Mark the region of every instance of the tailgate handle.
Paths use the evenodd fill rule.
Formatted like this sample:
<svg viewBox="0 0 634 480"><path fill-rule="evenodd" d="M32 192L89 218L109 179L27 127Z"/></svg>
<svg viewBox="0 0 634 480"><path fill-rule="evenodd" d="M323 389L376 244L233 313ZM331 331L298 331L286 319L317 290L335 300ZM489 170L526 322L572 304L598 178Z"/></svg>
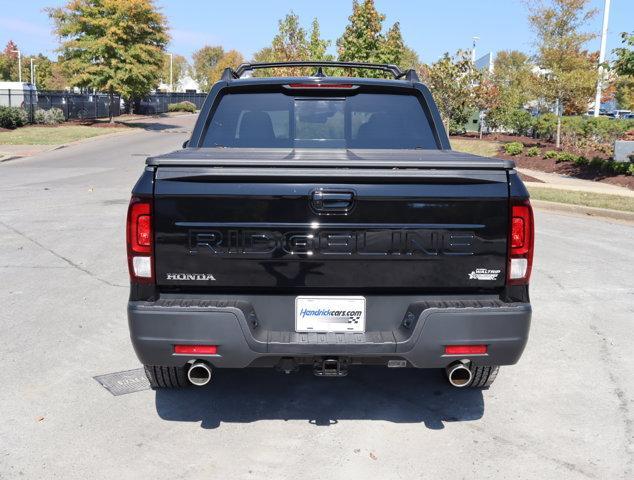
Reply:
<svg viewBox="0 0 634 480"><path fill-rule="evenodd" d="M329 212L347 212L352 208L354 195L352 191L339 191L317 190L312 193L312 199L311 203L313 208L318 211Z"/></svg>

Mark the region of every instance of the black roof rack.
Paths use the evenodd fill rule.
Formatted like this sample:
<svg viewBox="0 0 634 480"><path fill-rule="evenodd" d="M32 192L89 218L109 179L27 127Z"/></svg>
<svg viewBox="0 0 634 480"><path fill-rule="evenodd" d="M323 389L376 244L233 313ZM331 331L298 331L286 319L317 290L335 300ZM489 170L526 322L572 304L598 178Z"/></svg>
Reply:
<svg viewBox="0 0 634 480"><path fill-rule="evenodd" d="M222 75L222 80L229 81L240 78L245 72L260 69L265 69L283 67L320 67L320 72L322 67L347 68L351 68L378 70L391 73L395 79L399 79L404 78L409 81L418 83L419 79L415 70L409 69L404 72L397 66L392 64L365 63L361 62L316 61L289 61L287 62L246 63L239 65L237 69L226 68Z"/></svg>

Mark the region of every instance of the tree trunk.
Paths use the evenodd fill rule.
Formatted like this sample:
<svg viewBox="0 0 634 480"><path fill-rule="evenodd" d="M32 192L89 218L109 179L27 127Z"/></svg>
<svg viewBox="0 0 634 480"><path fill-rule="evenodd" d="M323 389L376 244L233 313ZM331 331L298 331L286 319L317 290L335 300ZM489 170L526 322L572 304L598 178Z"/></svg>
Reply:
<svg viewBox="0 0 634 480"><path fill-rule="evenodd" d="M556 106L557 121L556 136L556 148L560 148L561 142L561 106L560 101L561 100L557 99Z"/></svg>
<svg viewBox="0 0 634 480"><path fill-rule="evenodd" d="M114 123L113 114L114 92L113 94L113 88L109 88L109 121L110 123Z"/></svg>
<svg viewBox="0 0 634 480"><path fill-rule="evenodd" d="M482 140L483 136L483 128L484 116L483 112L479 112L479 139Z"/></svg>

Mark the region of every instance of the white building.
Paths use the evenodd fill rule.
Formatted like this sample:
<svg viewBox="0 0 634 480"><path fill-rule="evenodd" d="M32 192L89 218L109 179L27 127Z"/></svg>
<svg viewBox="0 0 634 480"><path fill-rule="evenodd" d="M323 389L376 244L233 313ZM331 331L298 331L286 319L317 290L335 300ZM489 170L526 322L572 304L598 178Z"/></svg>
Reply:
<svg viewBox="0 0 634 480"><path fill-rule="evenodd" d="M185 75L177 80L174 85L174 92L183 92L194 93L201 92L201 89L199 83L189 75ZM157 91L170 92L170 84L162 81L160 82Z"/></svg>

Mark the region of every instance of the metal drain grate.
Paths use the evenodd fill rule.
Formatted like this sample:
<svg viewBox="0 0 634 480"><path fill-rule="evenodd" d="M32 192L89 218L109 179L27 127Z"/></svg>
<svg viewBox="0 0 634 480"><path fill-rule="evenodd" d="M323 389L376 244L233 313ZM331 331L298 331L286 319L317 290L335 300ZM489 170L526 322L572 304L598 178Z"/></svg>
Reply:
<svg viewBox="0 0 634 480"><path fill-rule="evenodd" d="M143 368L125 371L106 374L92 377L112 394L117 396L151 389Z"/></svg>

